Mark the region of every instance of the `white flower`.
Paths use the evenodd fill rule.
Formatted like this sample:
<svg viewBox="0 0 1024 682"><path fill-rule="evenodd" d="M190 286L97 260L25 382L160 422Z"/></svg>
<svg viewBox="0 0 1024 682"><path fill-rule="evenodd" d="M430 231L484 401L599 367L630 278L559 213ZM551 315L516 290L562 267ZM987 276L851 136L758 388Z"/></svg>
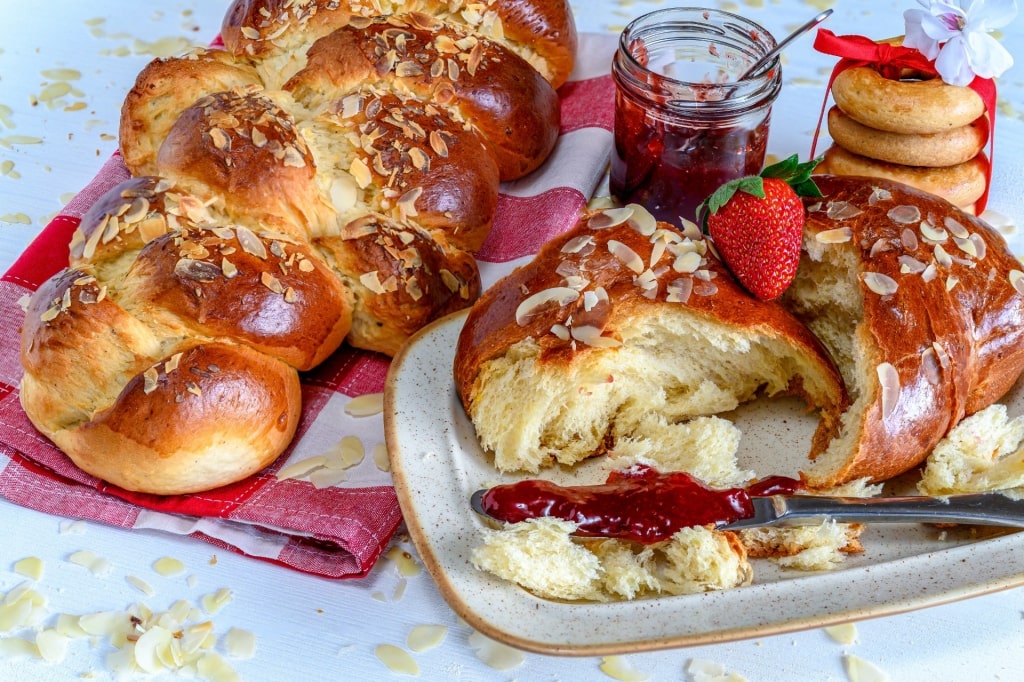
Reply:
<svg viewBox="0 0 1024 682"><path fill-rule="evenodd" d="M974 77L991 78L999 76L1014 63L1011 54L989 33L1008 24L1017 14L1016 0L917 0L925 9L912 9L904 12L905 26L904 46L920 50L928 59L934 59L936 70L945 82L955 85L968 85Z"/></svg>

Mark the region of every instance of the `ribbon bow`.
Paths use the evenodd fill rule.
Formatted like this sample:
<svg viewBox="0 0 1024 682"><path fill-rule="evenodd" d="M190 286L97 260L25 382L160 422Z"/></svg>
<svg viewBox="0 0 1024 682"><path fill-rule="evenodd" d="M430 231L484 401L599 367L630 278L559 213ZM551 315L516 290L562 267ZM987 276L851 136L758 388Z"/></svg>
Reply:
<svg viewBox="0 0 1024 682"><path fill-rule="evenodd" d="M926 76L938 76L933 62L917 50L888 43L878 43L864 36L854 35L838 36L826 29L818 29L813 48L820 52L840 57L829 79L812 144L811 158L815 158L815 152L829 94L835 79L841 72L854 67L867 66L875 69L885 78L899 80L904 70L909 69ZM987 204L994 148L996 89L994 80L975 77L968 87L978 93L984 104L986 114L989 155L986 171L986 186L983 194L976 203L975 212L980 214Z"/></svg>

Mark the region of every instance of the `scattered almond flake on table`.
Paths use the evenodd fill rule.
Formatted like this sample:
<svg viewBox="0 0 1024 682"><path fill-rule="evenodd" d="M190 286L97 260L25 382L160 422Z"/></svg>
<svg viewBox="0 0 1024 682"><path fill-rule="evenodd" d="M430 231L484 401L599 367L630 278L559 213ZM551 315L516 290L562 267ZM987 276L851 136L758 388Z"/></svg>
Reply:
<svg viewBox="0 0 1024 682"><path fill-rule="evenodd" d="M233 593L227 588L221 588L212 594L202 597L201 602L204 609L207 613L212 615L217 613L233 599Z"/></svg>
<svg viewBox="0 0 1024 682"><path fill-rule="evenodd" d="M414 577L420 574L422 568L411 553L397 545L388 550L386 557L394 563L400 575L404 577Z"/></svg>
<svg viewBox="0 0 1024 682"><path fill-rule="evenodd" d="M13 568L14 572L38 582L42 577L44 568L44 563L39 557L26 557L14 563Z"/></svg>
<svg viewBox="0 0 1024 682"><path fill-rule="evenodd" d="M152 566L155 572L161 576L168 577L179 575L185 572L186 568L183 562L173 557L161 557L154 562Z"/></svg>
<svg viewBox="0 0 1024 682"><path fill-rule="evenodd" d="M223 641L226 653L230 656L241 659L249 659L254 657L256 652L256 637L252 632L236 627L231 627L223 637Z"/></svg>
<svg viewBox="0 0 1024 682"><path fill-rule="evenodd" d="M24 657L30 657L34 658L39 656L39 652L35 643L24 638L18 637L5 637L0 639L0 659L4 659Z"/></svg>
<svg viewBox="0 0 1024 682"><path fill-rule="evenodd" d="M413 676L418 676L420 672L418 664L408 652L396 646L388 644L377 645L375 650L375 654L380 661L390 670L395 673Z"/></svg>
<svg viewBox="0 0 1024 682"><path fill-rule="evenodd" d="M408 635L406 643L410 650L419 653L429 650L441 645L447 636L448 630L447 626L441 625L418 625L413 628Z"/></svg>
<svg viewBox="0 0 1024 682"><path fill-rule="evenodd" d="M24 224L29 225L33 223L31 217L24 213L9 213L0 215L0 222L6 222L16 224Z"/></svg>
<svg viewBox="0 0 1024 682"><path fill-rule="evenodd" d="M728 671L724 666L716 662L705 659L693 658L689 662L686 668L688 682L747 682L746 678L737 673Z"/></svg>
<svg viewBox="0 0 1024 682"><path fill-rule="evenodd" d="M130 584L147 596L154 596L156 593L155 589L148 583L142 579L132 575L127 575L125 579Z"/></svg>
<svg viewBox="0 0 1024 682"><path fill-rule="evenodd" d="M369 393L351 399L345 406L344 411L351 416L356 417L362 417L371 416L379 414L383 411L383 393Z"/></svg>
<svg viewBox="0 0 1024 682"><path fill-rule="evenodd" d="M832 639L838 643L846 645L850 645L857 642L857 629L855 623L850 622L832 626L828 626L824 628L825 633Z"/></svg>
<svg viewBox="0 0 1024 682"><path fill-rule="evenodd" d="M81 550L71 554L68 558L69 562L83 567L87 569L93 574L101 577L109 574L113 568L110 562L89 550Z"/></svg>
<svg viewBox="0 0 1024 682"><path fill-rule="evenodd" d="M468 636L467 641L479 660L492 668L503 671L515 668L523 664L525 660L525 656L521 651L496 641L475 630Z"/></svg>
<svg viewBox="0 0 1024 682"><path fill-rule="evenodd" d="M853 654L846 654L843 658L846 672L850 682L887 682L891 679L888 674L876 665L862 658Z"/></svg>
<svg viewBox="0 0 1024 682"><path fill-rule="evenodd" d="M65 658L67 654L69 642L69 638L65 635L53 629L43 629L36 634L35 643L41 658L46 662L52 664L62 662Z"/></svg>
<svg viewBox="0 0 1024 682"><path fill-rule="evenodd" d="M603 656L599 667L601 671L611 678L623 682L644 682L652 678L650 675L633 668L626 656L616 655Z"/></svg>
<svg viewBox="0 0 1024 682"><path fill-rule="evenodd" d="M379 443L374 446L372 452L373 460L378 469L385 472L390 471L390 460L388 454L387 448L385 443Z"/></svg>
<svg viewBox="0 0 1024 682"><path fill-rule="evenodd" d="M287 465L276 473L277 480L294 479L298 479L308 475L313 471L324 466L328 458L322 454L312 457L297 461Z"/></svg>

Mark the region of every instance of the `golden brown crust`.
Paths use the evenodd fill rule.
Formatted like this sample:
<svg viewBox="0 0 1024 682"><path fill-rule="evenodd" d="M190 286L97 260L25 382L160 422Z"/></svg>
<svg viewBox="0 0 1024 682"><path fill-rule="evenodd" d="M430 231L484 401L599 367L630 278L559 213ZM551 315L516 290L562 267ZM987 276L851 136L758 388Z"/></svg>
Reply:
<svg viewBox="0 0 1024 682"><path fill-rule="evenodd" d="M630 221L608 228L598 227L607 215L599 211L583 217L576 228L546 243L530 263L518 268L483 293L471 310L458 340L453 369L457 392L468 413L473 415L484 365L528 338L539 346L538 363L551 370L585 367L591 354L615 353L615 344L641 319L680 311L736 329L736 336L755 335L781 340L816 368L818 383L813 389L797 377L788 388L821 410L822 418L812 446L813 453L825 447L838 428L838 415L847 405L839 374L821 343L809 330L779 304L750 297L709 249L700 257L684 256L685 248L675 249L684 238L670 224L651 221L647 228ZM549 292L567 294L534 306L528 301Z"/></svg>
<svg viewBox="0 0 1024 682"><path fill-rule="evenodd" d="M558 134L559 111L557 94L547 81L525 61L499 43L456 30L441 23L427 27L390 20L379 19L362 28L344 26L316 41L308 50L306 66L285 83L284 88L313 110L366 83L412 92L418 99L458 111L459 118L478 131L497 163L502 180L516 179L534 170L550 153Z"/></svg>
<svg viewBox="0 0 1024 682"><path fill-rule="evenodd" d="M855 154L885 162L909 166L948 167L969 161L982 151L986 142L986 126L980 118L967 125L932 134L910 134L892 133L866 127L845 114L837 107L832 107L828 113L827 124L829 133L836 144Z"/></svg>
<svg viewBox="0 0 1024 682"><path fill-rule="evenodd" d="M821 173L848 176L866 176L882 178L906 184L942 198L959 207L972 207L983 194L987 184L986 176L988 165L987 156L979 154L967 161L947 168L934 168L909 166L879 161L855 154L837 145L833 145L825 153L823 166L816 170Z"/></svg>
<svg viewBox="0 0 1024 682"><path fill-rule="evenodd" d="M984 104L978 94L968 87L948 85L938 78L923 80L895 80L886 78L872 68L864 66L847 69L837 75L832 85L832 93L837 106L845 113L860 123L870 128L897 133L912 134L931 134L970 124L984 114Z"/></svg>
<svg viewBox="0 0 1024 682"><path fill-rule="evenodd" d="M805 242L823 232L849 229L849 240L821 247L852 249L860 266L856 276L863 299L863 321L855 332L864 358L861 373L866 379L867 403L856 423L846 427L857 434L852 451L820 471L810 470L811 485L825 487L864 477L880 482L916 466L960 419L998 400L1024 371L1024 297L1011 281L1011 273L1021 267L1001 236L982 221L925 192L884 179L824 176L815 179L826 198L809 200ZM881 390L888 366L899 379L891 394ZM814 268L806 258L801 268Z"/></svg>

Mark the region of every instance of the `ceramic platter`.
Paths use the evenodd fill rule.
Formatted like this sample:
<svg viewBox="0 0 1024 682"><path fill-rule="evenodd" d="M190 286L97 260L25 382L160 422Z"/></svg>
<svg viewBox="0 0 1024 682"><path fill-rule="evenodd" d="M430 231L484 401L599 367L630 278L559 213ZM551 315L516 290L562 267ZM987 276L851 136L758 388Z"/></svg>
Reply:
<svg viewBox="0 0 1024 682"><path fill-rule="evenodd" d="M812 573L779 569L769 561L754 560L754 583L747 587L692 595L654 597L607 603L569 603L538 598L515 585L473 568L470 553L480 542L482 522L470 509L469 498L477 488L517 480L516 476L499 474L481 448L457 397L452 376L453 353L466 313L460 313L437 322L420 332L392 364L385 395L385 430L395 487L410 535L425 565L453 610L484 635L524 650L560 655L606 655L718 642L774 634L917 609L1024 584L1024 532L981 532L970 527L945 531L919 524L874 525L861 536L866 552L848 557L838 570ZM799 403L762 399L727 416L743 430L738 463L762 476L773 474L794 475L805 455L816 421ZM608 467L596 458L573 471L576 484L603 482ZM1024 394L1019 385L1005 400L1012 415L1024 412ZM567 484L567 472L555 470L538 475Z"/></svg>

